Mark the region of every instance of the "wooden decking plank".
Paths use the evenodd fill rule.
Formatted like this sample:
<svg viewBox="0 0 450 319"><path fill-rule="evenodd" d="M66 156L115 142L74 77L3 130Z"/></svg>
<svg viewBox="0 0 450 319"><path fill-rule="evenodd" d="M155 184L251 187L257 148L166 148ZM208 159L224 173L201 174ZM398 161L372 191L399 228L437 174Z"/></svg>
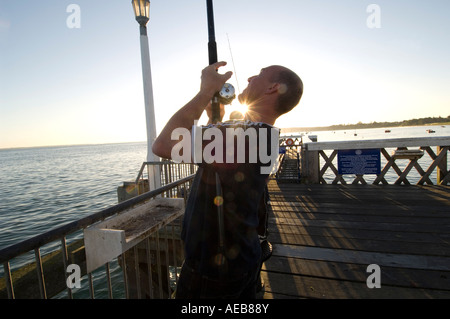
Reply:
<svg viewBox="0 0 450 319"><path fill-rule="evenodd" d="M314 209L315 207L337 209L341 209L345 207L348 209L357 209L362 207L369 210L383 212L383 210L391 208L402 212L406 211L417 212L425 211L429 212L446 213L450 212L450 206L442 205L433 200L421 201L410 201L403 202L399 200L393 201L390 202L382 198L373 201L365 200L361 201L351 200L344 200L340 198L327 199L322 200L315 198L315 200L298 198L278 197L272 197L271 200L276 206L281 206L306 207Z"/></svg>
<svg viewBox="0 0 450 319"><path fill-rule="evenodd" d="M292 244L304 246L316 246L334 249L352 249L359 250L364 249L365 251L378 252L412 254L418 254L450 257L450 249L449 245L432 243L413 243L405 241L398 241L393 244L393 242L388 240L358 239L357 241L343 237L337 238L332 237L291 234L284 234L276 233L271 235L270 239L272 244Z"/></svg>
<svg viewBox="0 0 450 319"><path fill-rule="evenodd" d="M431 233L409 233L395 232L380 230L347 229L343 231L340 229L335 229L319 227L289 226L283 226L280 230L276 224L269 223L269 234L277 238L281 236L295 235L302 236L320 236L331 239L338 240L344 239L352 241L355 241L363 239L372 240L383 240L391 242L394 244L397 242L408 242L413 244L424 243L437 244L435 245L444 244L448 245L450 242L450 235L445 236L441 234Z"/></svg>
<svg viewBox="0 0 450 319"><path fill-rule="evenodd" d="M341 214L331 214L324 211L310 213L312 212L299 212L294 209L290 209L286 207L276 210L276 218L296 218L301 217L301 219L312 220L324 220L343 221L362 222L385 223L399 223L440 225L450 225L450 217L442 217L430 216L426 217L420 216L405 216L390 214L383 215L373 214L364 214L364 209L359 209L354 212L354 210L346 210L346 212Z"/></svg>
<svg viewBox="0 0 450 319"><path fill-rule="evenodd" d="M382 199L384 204L403 205L408 207L421 206L426 206L430 204L434 206L441 206L450 209L450 199L438 197L438 198L420 197L420 194L415 194L408 198L396 196L391 197L385 196L387 197L363 196L359 196L356 198L351 198L340 196L331 196L321 195L311 196L294 193L275 193L271 193L271 200L286 202L292 202L319 203L335 203L338 199L342 203L346 203L352 205L366 204L367 205L371 203L375 204L380 203L380 199Z"/></svg>
<svg viewBox="0 0 450 319"><path fill-rule="evenodd" d="M348 205L344 206L340 204L323 203L319 205L306 204L299 202L285 202L290 204L279 205L279 207L274 206L271 208L282 211L293 208L299 212L313 212L336 214L344 214L348 213L355 214L378 215L383 216L387 215L394 216L396 215L401 216L423 216L424 218L431 217L446 217L446 215L450 213L450 209L442 206L425 205L415 206L413 207L399 206L395 208L390 205L383 204L371 205L365 208L359 205ZM428 215L423 215L425 211Z"/></svg>
<svg viewBox="0 0 450 319"><path fill-rule="evenodd" d="M309 196L313 198L319 198L323 200L332 199L338 197L344 199L356 199L360 198L370 200L378 200L374 193L387 199L398 200L434 200L444 203L446 202L449 207L450 194L442 187L435 189L429 187L413 186L394 186L390 187L366 186L355 186L351 187L347 186L337 185L326 187L326 185L316 185L312 186L304 185L292 184L289 186L283 186L279 188L274 188L269 186L269 190L273 196L295 197L296 196Z"/></svg>
<svg viewBox="0 0 450 319"><path fill-rule="evenodd" d="M287 225L306 226L326 227L348 229L348 228L374 230L398 231L411 232L431 232L429 233L439 232L447 234L450 234L450 225L433 225L425 224L421 225L417 224L391 223L374 223L361 221L361 222L344 221L322 220L310 220L286 218L275 218L270 222L274 222L280 226Z"/></svg>
<svg viewBox="0 0 450 319"><path fill-rule="evenodd" d="M326 184L307 184L277 183L275 179L270 179L267 187L271 190L277 190L295 189L299 187L311 191L316 189L320 189L324 192L328 191L335 192L337 186L339 191L339 192L358 193L366 193L375 190L384 193L391 193L394 191L403 192L420 192L427 191L431 193L441 194L448 197L448 186L444 185L370 185L359 185L345 184L347 185L340 184L336 185Z"/></svg>
<svg viewBox="0 0 450 319"><path fill-rule="evenodd" d="M289 257L313 260L318 260L338 262L344 262L362 264L366 265L375 264L382 266L430 270L437 270L450 271L450 257L440 256L411 255L403 254L394 254L374 252L340 249L332 249L328 248L304 246L286 245L274 245L273 256Z"/></svg>
<svg viewBox="0 0 450 319"><path fill-rule="evenodd" d="M262 275L266 282L266 297L271 298L439 298L450 298L450 188L445 186L425 186L319 185L281 184L271 181L269 185L270 199L269 237L274 247L273 257L265 263ZM378 264L382 269L382 289L368 289L365 280L368 275L365 270L369 264Z"/></svg>
<svg viewBox="0 0 450 319"><path fill-rule="evenodd" d="M368 215L391 216L399 216L403 217L412 216L422 217L426 218L431 217L450 218L450 213L449 208L440 206L426 205L407 207L399 207L395 210L385 211L392 205L371 205L362 209L358 206L354 207L347 205L345 206L320 202L320 206L315 203L309 203L298 201L292 201L288 202L284 201L276 201L272 199L271 202L271 209L275 211L292 211L300 213L316 213L339 214L357 214Z"/></svg>
<svg viewBox="0 0 450 319"><path fill-rule="evenodd" d="M353 299L414 299L433 298L450 299L450 291L435 290L419 288L410 288L390 286L383 286L379 289L369 289L365 283L339 280L335 280L327 278L318 278L303 276L288 275L272 272L261 271L261 276L265 284L265 291L272 294L278 294L285 297L288 296L295 296L301 298Z"/></svg>
<svg viewBox="0 0 450 319"><path fill-rule="evenodd" d="M277 256L266 261L263 265L263 271L297 275L321 278L359 282L365 283L370 273L367 272L367 265L303 259L283 257ZM383 266L381 269L381 282L382 286L398 286L412 288L420 287L428 289L450 290L450 272L442 271L414 269L415 270Z"/></svg>

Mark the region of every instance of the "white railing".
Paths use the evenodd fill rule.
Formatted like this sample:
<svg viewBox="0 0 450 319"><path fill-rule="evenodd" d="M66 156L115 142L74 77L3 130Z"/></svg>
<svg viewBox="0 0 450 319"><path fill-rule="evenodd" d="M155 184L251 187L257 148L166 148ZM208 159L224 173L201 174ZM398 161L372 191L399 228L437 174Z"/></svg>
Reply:
<svg viewBox="0 0 450 319"><path fill-rule="evenodd" d="M409 179L414 171L416 184L420 185L429 184L447 185L450 181L447 156L450 146L450 137L430 137L428 138L407 138L349 141L315 142L303 143L301 151L301 162L302 182L317 184L337 184L358 183L365 184L371 179L372 184L410 184ZM366 150L369 149L379 150L382 155L380 172L371 176L364 174L345 175L339 173L337 158L340 150ZM431 148L436 146L436 152Z"/></svg>

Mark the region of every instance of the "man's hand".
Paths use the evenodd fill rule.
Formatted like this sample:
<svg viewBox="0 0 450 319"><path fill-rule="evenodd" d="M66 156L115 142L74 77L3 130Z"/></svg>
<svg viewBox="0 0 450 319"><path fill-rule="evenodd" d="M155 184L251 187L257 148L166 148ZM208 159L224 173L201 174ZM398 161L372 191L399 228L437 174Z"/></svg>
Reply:
<svg viewBox="0 0 450 319"><path fill-rule="evenodd" d="M225 74L220 74L217 72L219 68L225 66L227 62L218 62L207 67L202 71L201 82L201 86L200 90L196 96L172 116L159 135L153 143L152 150L154 154L163 158L171 159L172 154L171 154L173 147L181 140L172 140L172 132L178 128L184 128L191 130L193 125L200 117L216 93L220 91L227 80L231 78L233 72L228 72Z"/></svg>
<svg viewBox="0 0 450 319"><path fill-rule="evenodd" d="M224 66L228 63L224 62L217 62L203 69L201 77L201 84L200 93L206 94L212 98L214 94L220 91L225 83L230 79L233 73L230 71L224 74L220 74L217 72L219 68Z"/></svg>

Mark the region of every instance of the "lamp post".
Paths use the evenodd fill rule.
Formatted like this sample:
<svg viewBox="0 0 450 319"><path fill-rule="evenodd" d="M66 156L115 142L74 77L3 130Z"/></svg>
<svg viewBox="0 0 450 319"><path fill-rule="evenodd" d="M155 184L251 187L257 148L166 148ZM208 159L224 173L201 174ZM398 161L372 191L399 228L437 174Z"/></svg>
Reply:
<svg viewBox="0 0 450 319"><path fill-rule="evenodd" d="M147 162L158 162L161 160L152 151L152 146L153 142L156 138L156 130L154 106L152 83L150 60L149 46L146 26L149 20L150 0L132 0L132 4L136 20L140 26L140 40L141 56L143 80L145 107L147 134ZM150 191L160 187L160 165L152 165L148 172L149 176L149 183Z"/></svg>

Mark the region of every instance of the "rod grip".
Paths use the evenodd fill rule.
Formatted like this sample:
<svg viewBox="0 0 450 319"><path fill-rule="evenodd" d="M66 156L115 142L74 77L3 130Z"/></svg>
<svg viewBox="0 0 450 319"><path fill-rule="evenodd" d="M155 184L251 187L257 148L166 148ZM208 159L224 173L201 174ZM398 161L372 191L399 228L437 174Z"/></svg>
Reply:
<svg viewBox="0 0 450 319"><path fill-rule="evenodd" d="M209 65L211 65L218 62L217 45L215 41L214 42L210 42L208 43L209 61Z"/></svg>
<svg viewBox="0 0 450 319"><path fill-rule="evenodd" d="M213 4L212 0L207 0L207 8L208 30L209 40L208 45L209 61L209 65L213 64L218 62L217 45L215 39L215 30L214 19ZM217 123L220 119L220 105L218 97L215 95L211 102L212 104L212 123Z"/></svg>

